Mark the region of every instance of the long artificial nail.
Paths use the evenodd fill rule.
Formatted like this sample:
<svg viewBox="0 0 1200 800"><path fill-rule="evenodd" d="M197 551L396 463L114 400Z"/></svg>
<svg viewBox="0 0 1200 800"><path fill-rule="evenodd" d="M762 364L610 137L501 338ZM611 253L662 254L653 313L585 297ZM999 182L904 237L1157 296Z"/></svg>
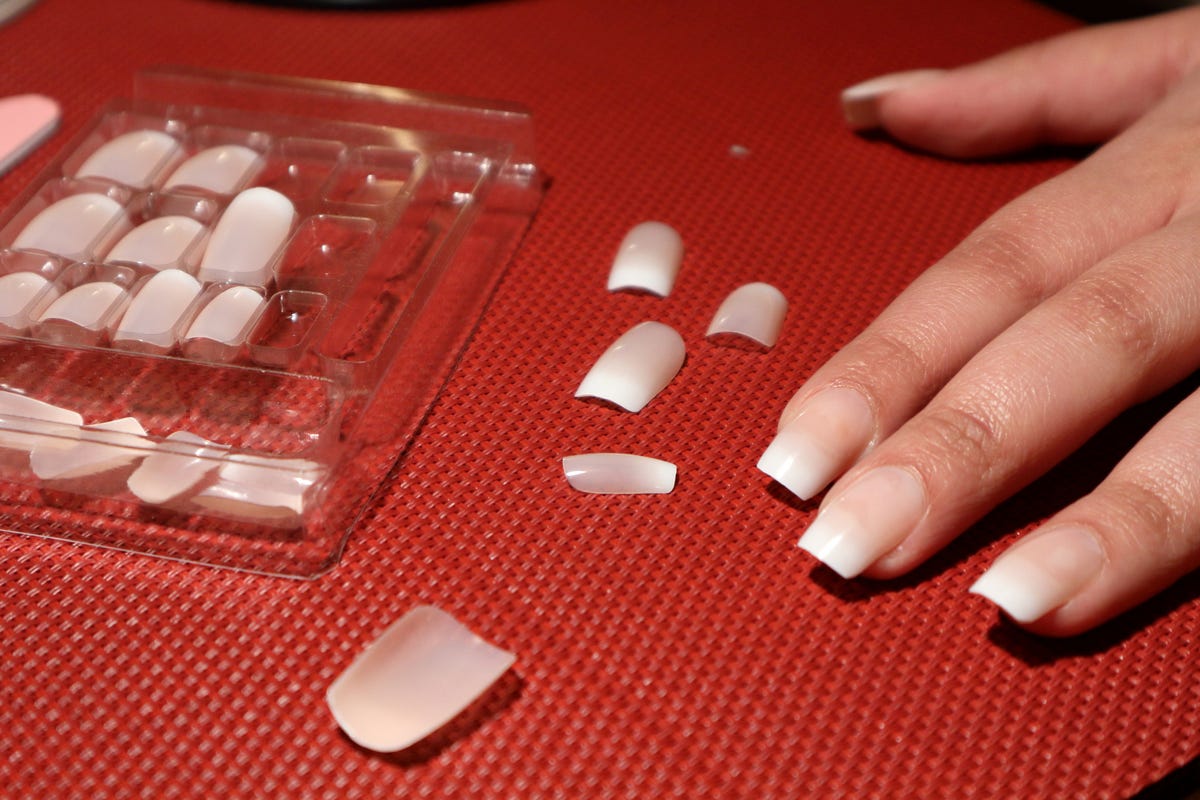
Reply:
<svg viewBox="0 0 1200 800"><path fill-rule="evenodd" d="M922 487L907 469L885 465L867 473L826 504L799 540L799 546L846 578L855 577L905 540L913 531L925 513L926 503Z"/></svg>
<svg viewBox="0 0 1200 800"><path fill-rule="evenodd" d="M236 454L231 454L226 462L219 468L216 481L196 495L194 501L200 506L237 518L280 523L298 523L304 510L306 493L323 475L323 468L315 462L303 459L276 458Z"/></svg>
<svg viewBox="0 0 1200 800"><path fill-rule="evenodd" d="M153 219L138 226L123 237L103 258L108 263L132 263L160 270L179 266L184 255L204 231L204 225L187 216L173 215Z"/></svg>
<svg viewBox="0 0 1200 800"><path fill-rule="evenodd" d="M140 189L149 188L157 172L174 158L180 149L178 141L164 132L152 130L137 130L117 136L94 151L74 173L79 178L102 178Z"/></svg>
<svg viewBox="0 0 1200 800"><path fill-rule="evenodd" d="M614 403L634 413L638 412L669 384L681 368L686 356L685 346L681 336L672 328L659 322L648 321L636 325L620 337L605 351L586 375L575 393L575 397L595 397Z"/></svg>
<svg viewBox="0 0 1200 800"><path fill-rule="evenodd" d="M39 300L39 306L57 299L58 292L46 278L34 272L23 271L7 274L0 278L0 325L15 331L22 332L28 326L30 314L36 313L36 309L32 307L35 299Z"/></svg>
<svg viewBox="0 0 1200 800"><path fill-rule="evenodd" d="M810 499L850 466L868 445L873 435L874 425L871 409L861 394L853 389L836 387L820 391L806 402L795 417L777 434L758 462L758 468L803 500Z"/></svg>
<svg viewBox="0 0 1200 800"><path fill-rule="evenodd" d="M179 333L180 321L185 312L202 290L201 284L193 277L182 270L168 269L155 274L145 283L129 305L113 337L115 343L141 343L160 350L168 350L174 345Z"/></svg>
<svg viewBox="0 0 1200 800"><path fill-rule="evenodd" d="M225 345L236 345L242 343L251 324L266 303L261 292L249 287L237 286L224 290L205 305L186 332L185 340L205 339Z"/></svg>
<svg viewBox="0 0 1200 800"><path fill-rule="evenodd" d="M40 443L34 447L30 455L30 468L42 480L73 480L118 469L130 465L146 454L147 443L143 426L133 417L119 419L87 426L79 431L78 439L65 447L58 443Z"/></svg>
<svg viewBox="0 0 1200 800"><path fill-rule="evenodd" d="M115 229L113 224L126 221L124 211L120 203L103 194L90 192L68 196L52 204L37 214L22 230L12 245L14 249L47 252L75 260L81 260L89 257L104 233ZM121 233L127 225L121 225ZM109 243L113 240L103 236Z"/></svg>
<svg viewBox="0 0 1200 800"><path fill-rule="evenodd" d="M104 281L84 283L69 291L50 304L40 316L39 321L64 320L89 330L103 327L111 313L116 309L123 306L128 298L128 293L123 287L115 283Z"/></svg>
<svg viewBox="0 0 1200 800"><path fill-rule="evenodd" d="M197 276L202 282L211 283L229 282L246 285L265 286L270 281L275 257L288 237L296 216L294 206L287 197L267 187L257 187L239 193L230 204L214 228Z"/></svg>
<svg viewBox="0 0 1200 800"><path fill-rule="evenodd" d="M562 463L567 482L578 491L596 494L658 494L671 492L675 486L676 466L669 462L645 456L620 453L591 453L564 457Z"/></svg>
<svg viewBox="0 0 1200 800"><path fill-rule="evenodd" d="M83 421L79 413L8 390L0 390L0 447L5 448L28 450L40 445L65 447L70 445L72 436L76 435ZM46 426L38 425L42 422L52 424Z"/></svg>
<svg viewBox="0 0 1200 800"><path fill-rule="evenodd" d="M779 290L769 284L757 282L741 286L729 294L719 307L706 333L710 337L720 334L736 334L750 339L768 348L773 347L777 340L787 308L787 300Z"/></svg>
<svg viewBox="0 0 1200 800"><path fill-rule="evenodd" d="M420 606L406 613L355 659L327 690L326 700L338 725L356 744L375 751L393 752L406 748L443 726L479 697L514 664L516 656L483 640L444 611L432 606Z"/></svg>
<svg viewBox="0 0 1200 800"><path fill-rule="evenodd" d="M664 297L670 293L679 270L683 253L683 244L679 233L665 223L651 221L639 224L630 230L621 243L611 268L607 286L609 292L624 289L638 289Z"/></svg>
<svg viewBox="0 0 1200 800"><path fill-rule="evenodd" d="M127 480L128 487L133 494L146 503L165 503L188 492L218 466L216 457L224 454L224 448L188 432L178 431L167 436L165 441L158 445L155 452L147 456Z"/></svg>
<svg viewBox="0 0 1200 800"><path fill-rule="evenodd" d="M1013 619L1022 623L1031 622L1064 605L1101 572L1105 562L1105 555L1095 535L1087 529L1074 526L1063 526L1041 531L1018 542L1001 556L972 586L969 591L984 597L994 603Z"/></svg>
<svg viewBox="0 0 1200 800"><path fill-rule="evenodd" d="M195 154L179 166L170 176L164 185L164 189L183 187L196 188L220 194L229 194L236 190L261 168L263 160L258 151L239 145L222 145L207 149Z"/></svg>
<svg viewBox="0 0 1200 800"><path fill-rule="evenodd" d="M841 102L846 124L853 130L868 130L880 127L879 102L888 93L934 79L944 74L945 70L935 69L918 69L880 76L847 88L841 93Z"/></svg>

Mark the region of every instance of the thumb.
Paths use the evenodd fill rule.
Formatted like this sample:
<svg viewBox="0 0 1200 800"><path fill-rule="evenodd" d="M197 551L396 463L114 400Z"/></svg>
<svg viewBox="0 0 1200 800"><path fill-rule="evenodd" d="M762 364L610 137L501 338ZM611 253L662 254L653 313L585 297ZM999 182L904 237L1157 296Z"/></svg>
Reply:
<svg viewBox="0 0 1200 800"><path fill-rule="evenodd" d="M901 143L942 155L966 159L1008 153L1040 144L1092 144L1107 140L1134 122L1200 61L1200 9L1190 9L1134 21L1088 28L1012 50L986 60L952 70L915 70L882 76L848 88L842 94L842 104L848 125L855 130L881 129Z"/></svg>

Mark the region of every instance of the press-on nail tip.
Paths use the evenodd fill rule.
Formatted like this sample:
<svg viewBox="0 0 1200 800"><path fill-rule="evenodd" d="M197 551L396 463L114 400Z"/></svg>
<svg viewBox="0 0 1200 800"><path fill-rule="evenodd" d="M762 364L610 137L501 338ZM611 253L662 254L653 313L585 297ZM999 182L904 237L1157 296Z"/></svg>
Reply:
<svg viewBox="0 0 1200 800"><path fill-rule="evenodd" d="M102 145L75 171L75 176L83 178L102 178L140 189L149 187L156 173L176 155L179 149L178 141L165 132L150 130L137 130L120 135Z"/></svg>
<svg viewBox="0 0 1200 800"><path fill-rule="evenodd" d="M182 316L201 291L201 284L189 274L177 269L168 269L155 274L143 285L128 307L113 337L116 342L135 342L166 350L173 346L178 335L178 327Z"/></svg>
<svg viewBox="0 0 1200 800"><path fill-rule="evenodd" d="M1006 552L970 587L969 591L988 599L1018 623L1028 623L1039 619L1067 603L1101 571L1104 561L1104 553L1095 537L1090 531L1072 526L1063 526L1038 533L1020 541Z"/></svg>
<svg viewBox="0 0 1200 800"><path fill-rule="evenodd" d="M187 331L185 340L206 339L226 345L237 345L243 341L250 325L266 303L261 293L252 288L244 286L235 286L223 291L206 304L197 315Z"/></svg>
<svg viewBox="0 0 1200 800"><path fill-rule="evenodd" d="M847 88L841 94L841 102L846 124L853 130L870 130L880 127L879 102L887 94L896 90L932 80L944 74L944 69L919 69L888 74L871 79Z"/></svg>
<svg viewBox="0 0 1200 800"><path fill-rule="evenodd" d="M146 454L145 430L137 420L131 417L119 419L87 426L81 429L77 440L68 447L42 444L35 446L30 455L30 468L42 480L73 480L122 468L130 465Z"/></svg>
<svg viewBox="0 0 1200 800"><path fill-rule="evenodd" d="M799 540L798 545L845 578L855 577L900 545L915 529L926 510L924 491L914 476L902 467L884 466L870 470L828 501Z"/></svg>
<svg viewBox="0 0 1200 800"><path fill-rule="evenodd" d="M33 307L35 299L39 301L39 305L50 302L57 298L58 292L46 278L34 272L15 272L0 277L0 324L15 330L23 330L28 324L30 313L36 313Z"/></svg>
<svg viewBox="0 0 1200 800"><path fill-rule="evenodd" d="M710 337L722 334L733 334L743 336L769 348L777 342L787 308L786 298L777 288L765 283L757 282L744 285L734 290L720 305L706 333Z"/></svg>
<svg viewBox="0 0 1200 800"><path fill-rule="evenodd" d="M170 176L164 185L165 189L184 187L197 188L219 194L233 193L256 173L263 163L260 154L253 149L239 145L221 145L198 152L180 165Z"/></svg>
<svg viewBox="0 0 1200 800"><path fill-rule="evenodd" d="M306 493L321 477L322 469L319 464L303 459L232 454L219 469L215 483L201 491L194 499L198 505L231 516L255 520L298 522L304 510Z"/></svg>
<svg viewBox="0 0 1200 800"><path fill-rule="evenodd" d="M354 660L329 688L325 698L339 727L358 745L379 752L395 752L413 745L451 720L495 683L513 665L516 656L483 640L444 611L431 606L420 606L405 614Z"/></svg>
<svg viewBox="0 0 1200 800"><path fill-rule="evenodd" d="M144 502L156 504L164 503L183 495L197 485L219 466L218 457L225 453L225 449L191 433L180 431L168 435L128 478L127 485L130 491Z"/></svg>
<svg viewBox="0 0 1200 800"><path fill-rule="evenodd" d="M592 397L608 401L636 414L670 383L682 366L686 355L686 349L681 336L672 328L659 322L649 321L636 325L620 337L604 352L584 378L576 392L575 397Z"/></svg>
<svg viewBox="0 0 1200 800"><path fill-rule="evenodd" d="M190 217L174 215L156 218L139 225L123 237L103 258L108 263L131 263L158 269L178 267L186 252L199 238L204 231L204 225Z"/></svg>
<svg viewBox="0 0 1200 800"><path fill-rule="evenodd" d="M50 304L40 316L40 321L63 320L87 329L96 329L103 326L110 314L126 302L128 294L124 288L112 282L98 281L83 284L72 289Z"/></svg>
<svg viewBox="0 0 1200 800"><path fill-rule="evenodd" d="M563 457L562 462L567 481L576 490L587 493L600 494L658 494L671 492L675 486L676 476L676 466L669 462L645 456L619 453L592 453Z"/></svg>
<svg viewBox="0 0 1200 800"><path fill-rule="evenodd" d="M124 211L120 203L103 194L89 192L69 196L57 201L41 211L24 227L13 243L13 249L42 251L77 260L89 257L102 238L111 243L112 238L104 234L117 229L127 227Z"/></svg>
<svg viewBox="0 0 1200 800"><path fill-rule="evenodd" d="M40 445L50 447L68 447L82 424L82 416L76 412L11 391L0 390L0 448L29 450ZM50 423L50 425L41 425L37 423Z"/></svg>
<svg viewBox="0 0 1200 800"><path fill-rule="evenodd" d="M666 297L672 289L681 264L683 252L683 244L679 233L664 223L651 221L642 223L631 229L622 242L611 269L607 286L608 290L635 289Z"/></svg>
<svg viewBox="0 0 1200 800"><path fill-rule="evenodd" d="M294 206L286 196L266 187L256 187L239 193L232 201L215 226L199 269L198 278L203 282L226 282L265 287L271 278L275 258L287 239L296 216Z"/></svg>
<svg viewBox="0 0 1200 800"><path fill-rule="evenodd" d="M801 431L785 429L775 437L759 459L757 468L783 486L802 500L808 500L824 489L831 479L836 466L832 459L822 451Z"/></svg>

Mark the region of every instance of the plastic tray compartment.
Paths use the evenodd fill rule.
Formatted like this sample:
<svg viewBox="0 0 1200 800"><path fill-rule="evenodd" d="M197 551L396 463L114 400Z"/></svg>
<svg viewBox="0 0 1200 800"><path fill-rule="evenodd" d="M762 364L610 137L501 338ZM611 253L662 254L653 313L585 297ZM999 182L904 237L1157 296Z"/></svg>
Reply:
<svg viewBox="0 0 1200 800"><path fill-rule="evenodd" d="M177 559L293 577L316 577L336 564L349 532L404 449L454 364L540 201L544 183L533 159L531 118L519 107L418 94L384 87L168 67L138 74L132 98L110 103L0 218L0 529Z"/></svg>

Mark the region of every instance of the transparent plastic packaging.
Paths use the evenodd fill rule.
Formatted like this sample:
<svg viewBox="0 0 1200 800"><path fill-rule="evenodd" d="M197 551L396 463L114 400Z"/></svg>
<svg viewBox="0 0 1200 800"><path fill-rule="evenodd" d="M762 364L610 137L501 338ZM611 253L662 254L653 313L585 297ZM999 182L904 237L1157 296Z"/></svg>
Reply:
<svg viewBox="0 0 1200 800"><path fill-rule="evenodd" d="M532 118L519 106L420 95L393 88L169 67L139 73L131 99L110 103L0 219L0 529L287 577L316 577L334 566L353 525L410 439L462 349L541 198L544 180L533 160Z"/></svg>

